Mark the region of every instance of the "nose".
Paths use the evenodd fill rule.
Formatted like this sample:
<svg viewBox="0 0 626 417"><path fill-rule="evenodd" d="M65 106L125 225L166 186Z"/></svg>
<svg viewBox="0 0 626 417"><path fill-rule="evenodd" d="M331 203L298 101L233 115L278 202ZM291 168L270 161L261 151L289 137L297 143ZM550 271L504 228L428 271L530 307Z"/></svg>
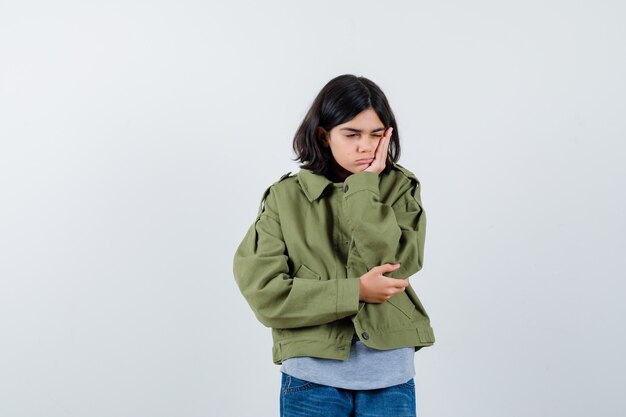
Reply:
<svg viewBox="0 0 626 417"><path fill-rule="evenodd" d="M363 153L371 153L371 152L373 148L373 144L369 140L365 139L366 140L361 140L359 144L359 151Z"/></svg>

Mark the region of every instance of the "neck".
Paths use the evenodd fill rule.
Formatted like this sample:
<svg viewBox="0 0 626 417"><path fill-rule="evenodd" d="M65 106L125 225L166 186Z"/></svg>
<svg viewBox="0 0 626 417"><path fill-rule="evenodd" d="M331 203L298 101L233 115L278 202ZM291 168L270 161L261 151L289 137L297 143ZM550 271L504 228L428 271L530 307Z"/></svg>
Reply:
<svg viewBox="0 0 626 417"><path fill-rule="evenodd" d="M329 179L333 182L344 182L347 177L352 173L337 164L335 160L333 159L330 164L329 175L328 173Z"/></svg>

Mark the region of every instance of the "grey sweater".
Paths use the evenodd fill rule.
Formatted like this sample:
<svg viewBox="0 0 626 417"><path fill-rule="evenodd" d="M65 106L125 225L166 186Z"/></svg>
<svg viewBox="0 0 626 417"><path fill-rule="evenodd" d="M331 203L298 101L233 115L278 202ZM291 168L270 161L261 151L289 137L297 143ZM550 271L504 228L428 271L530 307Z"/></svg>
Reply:
<svg viewBox="0 0 626 417"><path fill-rule="evenodd" d="M361 342L355 334L352 341L349 359L345 361L331 359L302 356L285 359L282 363L281 372L288 374L297 378L320 384L341 388L358 390L384 388L406 382L415 376L414 359L415 347L410 347L388 350L379 350L370 348Z"/></svg>

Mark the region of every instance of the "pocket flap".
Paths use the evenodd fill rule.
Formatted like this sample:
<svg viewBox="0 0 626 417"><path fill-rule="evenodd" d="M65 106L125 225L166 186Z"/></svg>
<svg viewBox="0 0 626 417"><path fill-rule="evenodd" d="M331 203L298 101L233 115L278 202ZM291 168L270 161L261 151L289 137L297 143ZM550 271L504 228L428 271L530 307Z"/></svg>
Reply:
<svg viewBox="0 0 626 417"><path fill-rule="evenodd" d="M321 280L321 276L306 266L306 265L303 264L296 270L295 277L302 278L306 278L310 279Z"/></svg>
<svg viewBox="0 0 626 417"><path fill-rule="evenodd" d="M413 318L416 307L408 296L405 291L401 291L386 301L388 302L401 311L409 318L411 319Z"/></svg>

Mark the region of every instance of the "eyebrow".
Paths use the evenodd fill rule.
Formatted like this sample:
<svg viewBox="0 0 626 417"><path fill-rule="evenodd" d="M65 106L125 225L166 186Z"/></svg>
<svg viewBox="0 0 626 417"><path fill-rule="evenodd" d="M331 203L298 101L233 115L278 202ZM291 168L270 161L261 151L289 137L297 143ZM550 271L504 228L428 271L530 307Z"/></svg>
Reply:
<svg viewBox="0 0 626 417"><path fill-rule="evenodd" d="M362 132L362 130L353 128L345 127L340 129L341 130L346 130L354 132L358 132L358 133ZM377 132L385 129L383 128L385 127L382 127L375 129L370 132L372 133Z"/></svg>

